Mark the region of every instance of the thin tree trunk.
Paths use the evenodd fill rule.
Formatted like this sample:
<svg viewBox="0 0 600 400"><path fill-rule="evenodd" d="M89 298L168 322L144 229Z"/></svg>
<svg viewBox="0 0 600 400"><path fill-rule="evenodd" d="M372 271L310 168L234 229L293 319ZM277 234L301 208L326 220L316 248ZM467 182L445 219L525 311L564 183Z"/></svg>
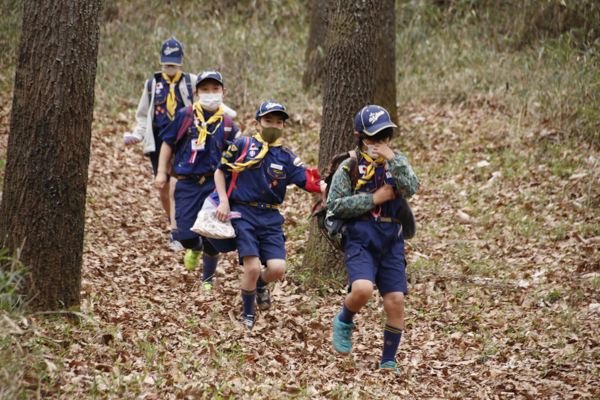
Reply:
<svg viewBox="0 0 600 400"><path fill-rule="evenodd" d="M395 0L380 0L380 38L378 47L377 70L376 76L377 82L377 86L374 103L381 106L386 109L389 113L393 122L398 125L398 115L396 101L396 71L395 67L396 59L396 25L395 20L396 16L395 5Z"/></svg>
<svg viewBox="0 0 600 400"><path fill-rule="evenodd" d="M379 2L374 0L330 0L330 6L326 50L322 129L320 133L319 168L323 173L333 155L352 149L355 145L354 133L354 117L360 109L374 100L376 85L375 73L376 69L377 46L379 18ZM340 275L344 269L341 254L331 249L313 220L310 227L310 235L303 267L312 270L323 277Z"/></svg>
<svg viewBox="0 0 600 400"><path fill-rule="evenodd" d="M52 309L77 307L80 303L80 297L87 173L89 161L99 34L98 18L102 0L27 0L25 4L14 91L2 202L0 208L0 233L6 247L13 251L22 246L20 256L21 261L30 268L32 280L33 309Z"/></svg>
<svg viewBox="0 0 600 400"><path fill-rule="evenodd" d="M330 0L312 0L311 2L309 38L305 55L305 64L306 68L303 77L303 86L307 88L313 85L323 82L324 68L324 50L327 34L327 16Z"/></svg>

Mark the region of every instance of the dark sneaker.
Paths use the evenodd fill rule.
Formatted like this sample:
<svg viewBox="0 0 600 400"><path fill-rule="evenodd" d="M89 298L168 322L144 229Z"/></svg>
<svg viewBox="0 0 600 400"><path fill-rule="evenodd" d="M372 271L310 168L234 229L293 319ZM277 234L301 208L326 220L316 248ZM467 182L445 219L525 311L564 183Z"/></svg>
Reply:
<svg viewBox="0 0 600 400"><path fill-rule="evenodd" d="M255 317L254 315L249 315L242 313L238 320L249 330L253 330L252 329L254 325Z"/></svg>
<svg viewBox="0 0 600 400"><path fill-rule="evenodd" d="M268 289L266 287L264 288L257 288L256 297L256 303L259 309L263 311L266 311L270 309L271 305L271 301Z"/></svg>

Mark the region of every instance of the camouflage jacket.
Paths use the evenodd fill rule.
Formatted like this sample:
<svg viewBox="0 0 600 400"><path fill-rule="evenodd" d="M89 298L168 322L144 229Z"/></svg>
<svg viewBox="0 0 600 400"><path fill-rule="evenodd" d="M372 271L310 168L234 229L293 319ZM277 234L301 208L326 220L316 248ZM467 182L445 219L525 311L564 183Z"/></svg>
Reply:
<svg viewBox="0 0 600 400"><path fill-rule="evenodd" d="M339 166L333 177L326 204L328 210L327 217L334 216L340 218L348 219L358 217L364 214L375 207L373 200L373 193L357 193L352 184L349 173L350 165L350 159L346 159ZM420 184L409 163L405 155L395 150L396 156L387 162L388 166L388 170L392 173L398 193L404 198L408 198L416 193Z"/></svg>

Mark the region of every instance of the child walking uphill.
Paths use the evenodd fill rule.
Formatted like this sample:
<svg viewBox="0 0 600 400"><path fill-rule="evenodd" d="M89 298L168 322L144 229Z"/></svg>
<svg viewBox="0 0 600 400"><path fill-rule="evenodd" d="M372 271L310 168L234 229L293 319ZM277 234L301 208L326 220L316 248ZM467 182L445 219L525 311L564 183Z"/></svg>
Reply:
<svg viewBox="0 0 600 400"><path fill-rule="evenodd" d="M284 106L274 101L268 101L261 104L257 111L253 125L257 131L254 137L239 138L224 154L215 176L215 181L220 203L215 214L221 220L225 220L230 211L241 212L241 218L231 220L236 232L235 242L244 271L241 282L241 294L243 302L243 310L240 320L249 330L254 326L254 301L261 310L268 310L271 305L267 284L275 281L283 276L286 266L285 238L282 228L284 219L277 209L285 197L287 185L294 184L307 191L321 193L321 188L317 184L319 177L317 170L308 169L304 167L301 160L289 149L281 145L280 141L286 121L289 117ZM227 195L226 173L235 172L239 174L229 199ZM261 273L261 264L266 265L266 269ZM241 157L245 153L245 157L237 162Z"/></svg>
<svg viewBox="0 0 600 400"><path fill-rule="evenodd" d="M203 266L203 283L206 290L211 289L219 257L219 253L209 241L190 230L206 198L215 188L214 173L220 161L223 150L228 146L227 141L235 138L239 131L229 117L223 114L222 100L226 93L221 74L215 71L204 71L198 77L195 95L199 99L193 106L181 110L174 119L161 133L161 137L166 146L162 146L155 185L160 190L166 183L169 162L173 156L173 170L178 178L174 193L175 203L175 216L178 227L180 243L187 249L184 259L185 267L189 270L195 270L202 254Z"/></svg>
<svg viewBox="0 0 600 400"><path fill-rule="evenodd" d="M403 153L393 151L387 146L396 127L390 120L388 112L379 106L366 106L355 116L355 136L358 140L358 181L354 187L350 175L350 160L343 161L333 177L327 201L328 216L347 219L347 232L344 258L349 278L349 293L345 299L342 311L333 318L333 344L336 351L347 356L352 350L351 336L354 326L353 317L371 298L375 282L383 298L387 318L384 333L383 355L379 367L398 371L395 358L404 327L404 297L407 293L405 253L400 221L395 218L402 206L401 197L407 198L415 194L420 183Z"/></svg>

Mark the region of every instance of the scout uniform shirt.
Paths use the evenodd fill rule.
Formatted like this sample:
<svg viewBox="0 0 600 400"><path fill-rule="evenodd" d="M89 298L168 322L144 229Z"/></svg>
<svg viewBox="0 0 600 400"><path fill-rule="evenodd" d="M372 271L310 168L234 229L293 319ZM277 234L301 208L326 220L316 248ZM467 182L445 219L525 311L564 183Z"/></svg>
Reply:
<svg viewBox="0 0 600 400"><path fill-rule="evenodd" d="M153 125L155 132L159 132L171 122L167 115L167 99L169 94L170 88L162 75L160 81L157 81L154 97L154 112ZM174 89L176 102L176 114L184 105L181 94L179 90L179 83L184 77L183 72L179 81L177 81Z"/></svg>
<svg viewBox="0 0 600 400"><path fill-rule="evenodd" d="M269 204L281 204L285 197L287 184L294 184L305 190L307 181L306 170L301 160L289 149L283 146L270 146L269 150L261 161L248 167L241 172L230 195L230 204L236 202L263 202ZM259 154L263 144L255 138L244 137L235 141L233 145L223 154L223 159L218 168L228 173L232 170L224 163L234 163L243 152L247 141L249 141L244 161L239 163L250 161Z"/></svg>

